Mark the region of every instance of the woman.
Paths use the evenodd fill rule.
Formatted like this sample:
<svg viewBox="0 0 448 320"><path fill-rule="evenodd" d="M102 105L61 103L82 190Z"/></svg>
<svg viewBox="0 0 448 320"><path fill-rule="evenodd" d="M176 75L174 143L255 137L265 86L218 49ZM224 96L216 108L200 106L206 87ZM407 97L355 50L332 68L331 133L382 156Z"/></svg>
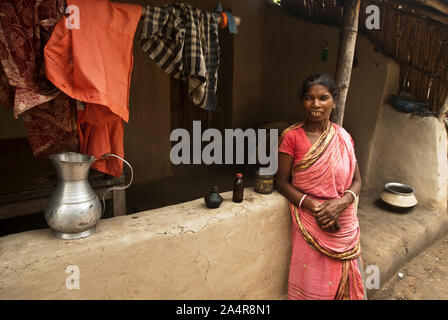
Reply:
<svg viewBox="0 0 448 320"><path fill-rule="evenodd" d="M353 141L348 133L340 126L329 120L337 98L337 89L331 77L325 74L319 74L308 77L303 84L300 96L307 120L296 124L285 130L281 137L279 152L279 166L277 176L278 191L289 200L293 222L292 233L292 251L288 287L288 299L364 299L364 292L361 273L360 252L360 235L355 202L361 190L361 178L355 156Z"/></svg>

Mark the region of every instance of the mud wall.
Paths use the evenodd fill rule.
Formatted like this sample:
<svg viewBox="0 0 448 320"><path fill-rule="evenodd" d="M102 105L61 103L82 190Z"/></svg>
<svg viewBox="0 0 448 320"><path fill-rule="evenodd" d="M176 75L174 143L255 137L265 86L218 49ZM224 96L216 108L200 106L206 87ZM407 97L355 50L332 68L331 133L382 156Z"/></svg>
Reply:
<svg viewBox="0 0 448 320"><path fill-rule="evenodd" d="M26 232L0 238L0 299L221 299L280 299L286 295L290 253L290 239L291 221L286 200L276 192L270 195L260 195L247 188L243 204L236 204L231 201L231 192L223 193L224 201L218 209L207 209L202 199L127 216L103 220L99 223L96 233L84 239L67 241L54 238L49 229ZM67 266L79 267L79 289L67 290L66 281L70 274L66 273Z"/></svg>
<svg viewBox="0 0 448 320"><path fill-rule="evenodd" d="M366 188L381 190L386 182L399 182L411 185L415 190L415 194L421 205L437 208L446 208L447 202L447 178L448 174L447 159L447 137L445 125L434 117L414 117L410 114L397 111L389 105L382 105L379 114L373 135L371 156L365 180Z"/></svg>

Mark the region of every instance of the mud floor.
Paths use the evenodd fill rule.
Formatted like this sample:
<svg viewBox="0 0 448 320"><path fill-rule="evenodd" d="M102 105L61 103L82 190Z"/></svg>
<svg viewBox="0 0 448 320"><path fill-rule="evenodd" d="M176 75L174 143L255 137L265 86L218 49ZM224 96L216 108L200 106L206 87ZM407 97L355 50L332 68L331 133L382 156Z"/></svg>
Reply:
<svg viewBox="0 0 448 320"><path fill-rule="evenodd" d="M448 300L448 235L433 244L428 248L403 266L399 271L374 294L368 299L375 300Z"/></svg>

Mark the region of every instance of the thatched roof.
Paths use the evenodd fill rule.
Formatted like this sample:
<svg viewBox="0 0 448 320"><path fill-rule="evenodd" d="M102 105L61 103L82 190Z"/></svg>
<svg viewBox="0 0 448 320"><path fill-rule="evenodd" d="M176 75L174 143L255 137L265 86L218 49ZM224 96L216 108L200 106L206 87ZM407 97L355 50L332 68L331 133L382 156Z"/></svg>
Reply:
<svg viewBox="0 0 448 320"><path fill-rule="evenodd" d="M389 0L361 0L361 5L359 21L359 31L369 37L376 44L376 49L393 58L400 64L400 90L411 92L419 101L428 101L430 110L436 111L441 107L448 92L448 0L411 0L407 1ZM281 0L282 7L298 17L316 23L335 25L341 25L343 10L340 0ZM380 9L380 30L367 30L365 23L370 14L366 14L366 7L372 4L377 5Z"/></svg>

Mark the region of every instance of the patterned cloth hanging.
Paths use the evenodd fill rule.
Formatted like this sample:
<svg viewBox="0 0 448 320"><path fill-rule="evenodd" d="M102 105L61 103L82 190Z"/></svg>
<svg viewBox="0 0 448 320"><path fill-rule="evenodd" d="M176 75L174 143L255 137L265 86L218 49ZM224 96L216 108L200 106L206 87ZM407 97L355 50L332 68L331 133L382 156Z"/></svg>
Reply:
<svg viewBox="0 0 448 320"><path fill-rule="evenodd" d="M59 92L45 77L43 57L43 47L49 38L55 24L65 12L65 1L59 0L28 1L24 0L6 0L0 2L0 36L0 59L4 70L9 80L9 84L15 88L14 114L16 118L22 113L38 105L53 99Z"/></svg>
<svg viewBox="0 0 448 320"><path fill-rule="evenodd" d="M158 7L147 6L144 16L144 22L140 38L140 43L143 49L156 63L163 70L175 78L188 81L188 89L190 97L195 105L206 110L219 111L216 95L219 59L218 18L218 14L202 11L197 8L187 4L175 4Z"/></svg>
<svg viewBox="0 0 448 320"><path fill-rule="evenodd" d="M3 107L4 109L8 109L13 107L14 105L14 96L13 87L9 85L7 76L3 69L2 65L0 63L0 103Z"/></svg>
<svg viewBox="0 0 448 320"><path fill-rule="evenodd" d="M43 55L43 49L51 34L55 25L65 12L65 0L1 0L0 5L0 61L4 72L1 79L0 102L6 107L14 107L14 118L22 117L27 133L27 137L34 155L38 157L46 157L51 154L66 151L77 151L78 146L77 133L77 127L74 121L74 106L71 107L68 97L64 95L46 79L45 75Z"/></svg>

